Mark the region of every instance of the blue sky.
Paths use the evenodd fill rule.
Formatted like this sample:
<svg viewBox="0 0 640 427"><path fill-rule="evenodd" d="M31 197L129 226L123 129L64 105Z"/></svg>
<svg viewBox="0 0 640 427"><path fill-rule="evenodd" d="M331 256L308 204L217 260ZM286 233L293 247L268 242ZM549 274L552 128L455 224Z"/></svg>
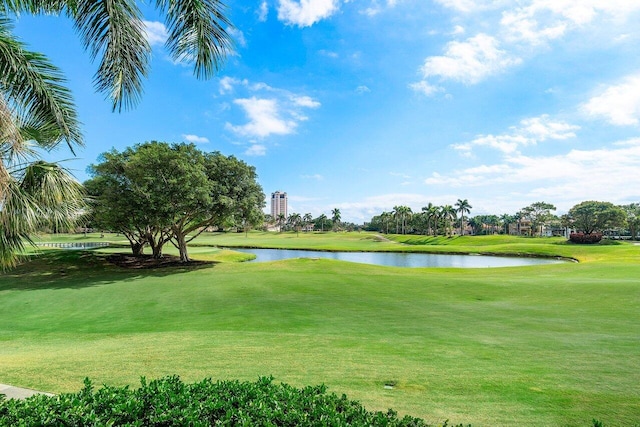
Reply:
<svg viewBox="0 0 640 427"><path fill-rule="evenodd" d="M290 212L322 214L339 207L343 220L360 223L396 205L409 205L415 212L430 202L441 205L468 198L474 215L512 213L538 200L553 203L561 214L582 200L601 200L620 204L640 201L640 6L638 0L228 0L227 5L237 47L215 79L198 81L188 64L172 62L163 47L164 26L152 9L146 16L149 39L153 47L152 69L141 104L131 111L112 114L109 102L93 90L92 81L97 65L92 64L68 21L61 18L20 16L14 32L34 50L46 53L66 74L76 99L87 145L74 158L62 149L51 156L64 162L81 182L88 178L86 168L104 151L150 140L195 142L201 150L234 155L255 166L266 195L277 190L288 192Z"/></svg>

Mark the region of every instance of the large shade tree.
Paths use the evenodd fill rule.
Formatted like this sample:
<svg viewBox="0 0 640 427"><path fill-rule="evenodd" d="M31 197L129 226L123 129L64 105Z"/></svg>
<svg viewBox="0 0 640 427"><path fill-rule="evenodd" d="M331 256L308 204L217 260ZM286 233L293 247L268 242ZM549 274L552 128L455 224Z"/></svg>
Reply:
<svg viewBox="0 0 640 427"><path fill-rule="evenodd" d="M99 65L94 79L96 89L110 99L114 112L136 105L142 93L142 81L148 75L151 49L147 40L142 14L134 0L88 1L54 0L0 0L0 268L4 269L14 264L23 245L42 224L42 218L46 216L60 227L71 227L82 204L80 186L66 170L58 164L42 162L37 151L29 150L33 146L50 151L64 141L72 151L83 143L75 105L61 73L44 55L32 51L13 34L11 18L24 14L44 14L70 17L85 48ZM220 0L158 0L152 3L164 17L168 32L166 46L174 60L193 62L196 77L212 77L220 67L232 44L227 29L231 26L224 14L225 8ZM29 176L38 177L40 184L37 188L26 183Z"/></svg>
<svg viewBox="0 0 640 427"><path fill-rule="evenodd" d="M568 221L571 227L586 234L591 234L595 232L601 232L607 229L622 226L625 221L626 215L623 209L608 202L590 201L584 201L574 206L568 211L567 216Z"/></svg>
<svg viewBox="0 0 640 427"><path fill-rule="evenodd" d="M91 168L93 178L84 184L94 199L93 217L95 222L103 227L123 233L130 240L132 249L140 251L147 243L151 247L155 258L162 256L162 246L169 241L179 249L181 261L189 261L187 243L192 240L209 227L235 223L258 225L262 220L261 211L264 205L264 195L260 186L254 168L232 156L227 157L217 152L209 153L200 152L193 144L170 144L162 142L149 142L126 149L123 153L113 151L102 156L103 161Z"/></svg>

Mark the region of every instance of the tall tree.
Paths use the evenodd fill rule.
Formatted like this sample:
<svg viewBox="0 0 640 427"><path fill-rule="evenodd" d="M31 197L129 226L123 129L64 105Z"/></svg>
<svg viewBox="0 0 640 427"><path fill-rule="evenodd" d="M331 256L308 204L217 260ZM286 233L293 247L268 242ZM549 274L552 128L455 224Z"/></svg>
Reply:
<svg viewBox="0 0 640 427"><path fill-rule="evenodd" d="M466 213L468 214L472 208L467 199L462 200L458 199L456 203L455 202L456 212L460 214L460 234L461 236L465 233L463 233L464 227L464 214Z"/></svg>
<svg viewBox="0 0 640 427"><path fill-rule="evenodd" d="M542 228L552 217L551 211L555 211L556 207L552 204L544 202L535 202L521 210L522 215L530 220L533 232L534 233L542 234Z"/></svg>
<svg viewBox="0 0 640 427"><path fill-rule="evenodd" d="M277 217L277 221L279 229L279 232L282 232L283 227L286 222L287 217L283 214L285 213L279 213Z"/></svg>
<svg viewBox="0 0 640 427"><path fill-rule="evenodd" d="M500 215L499 220L504 230L504 234L509 234L509 224L513 222L515 218L514 216L505 213L505 214Z"/></svg>
<svg viewBox="0 0 640 427"><path fill-rule="evenodd" d="M336 208L335 208L333 209L332 210L332 219L334 230L336 230L340 228L341 214L340 209Z"/></svg>
<svg viewBox="0 0 640 427"><path fill-rule="evenodd" d="M299 232L302 225L302 216L298 213L293 213L288 216L287 222L291 228L295 230L296 232L296 236L299 236Z"/></svg>
<svg viewBox="0 0 640 427"><path fill-rule="evenodd" d="M453 233L453 225L456 219L456 210L450 205L445 205L440 208L440 217L444 224L445 230L445 234L450 237Z"/></svg>
<svg viewBox="0 0 640 427"><path fill-rule="evenodd" d="M309 225L313 223L313 218L311 213L305 213L303 217L302 216L303 226L306 232L307 230Z"/></svg>
<svg viewBox="0 0 640 427"><path fill-rule="evenodd" d="M638 235L638 231L640 227L640 203L633 203L629 204L620 206L623 210L627 216L626 220L632 239L636 239Z"/></svg>
<svg viewBox="0 0 640 427"><path fill-rule="evenodd" d="M318 223L320 224L321 232L324 232L324 227L327 220L328 222L328 218L325 214L321 214L316 220L316 228Z"/></svg>

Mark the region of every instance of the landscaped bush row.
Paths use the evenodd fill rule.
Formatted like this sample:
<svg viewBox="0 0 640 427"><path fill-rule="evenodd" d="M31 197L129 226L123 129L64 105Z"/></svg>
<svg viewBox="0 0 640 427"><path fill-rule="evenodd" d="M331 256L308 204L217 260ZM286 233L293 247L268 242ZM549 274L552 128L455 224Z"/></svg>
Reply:
<svg viewBox="0 0 640 427"><path fill-rule="evenodd" d="M597 243L601 241L603 236L601 233L595 233L587 234L580 232L575 233L570 233L570 241L574 243L585 244L590 244Z"/></svg>
<svg viewBox="0 0 640 427"><path fill-rule="evenodd" d="M359 403L326 391L326 386L305 387L301 390L285 384L275 385L271 378L260 378L256 383L233 381L214 382L208 379L192 384L184 384L176 375L149 382L142 379L140 388L134 390L128 387L103 387L95 392L88 378L81 392L53 396L37 395L25 400L4 400L0 395L0 426L209 426L214 425L233 426L428 426L422 419L406 416L400 419L392 409L385 413L368 411Z"/></svg>

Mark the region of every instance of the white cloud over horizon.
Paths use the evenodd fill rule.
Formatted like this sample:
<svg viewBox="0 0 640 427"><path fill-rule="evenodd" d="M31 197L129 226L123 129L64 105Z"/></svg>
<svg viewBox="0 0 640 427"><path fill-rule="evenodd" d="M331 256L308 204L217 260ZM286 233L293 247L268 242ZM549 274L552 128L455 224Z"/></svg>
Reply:
<svg viewBox="0 0 640 427"><path fill-rule="evenodd" d="M549 140L564 140L576 137L576 131L580 129L580 126L570 124L564 121L551 119L550 116L545 114L538 117L524 119L520 122L520 126L514 126L510 128L510 132L498 135L479 135L470 142L457 144L453 144L452 148L466 155L470 154L474 147L484 146L492 148L507 154L516 153L520 148Z"/></svg>
<svg viewBox="0 0 640 427"><path fill-rule="evenodd" d="M590 150L573 149L564 154L534 157L518 154L505 156L502 162L459 169L443 174L435 172L425 180L425 184L439 186L443 185L458 188L504 186L509 186L519 190L521 198L533 201L538 199L555 200L562 199L565 204L585 200L585 189L590 194L607 195L607 201L622 203L638 197L640 192L636 184L629 182L629 177L637 175L636 171L640 162L640 137L616 143L608 147Z"/></svg>

